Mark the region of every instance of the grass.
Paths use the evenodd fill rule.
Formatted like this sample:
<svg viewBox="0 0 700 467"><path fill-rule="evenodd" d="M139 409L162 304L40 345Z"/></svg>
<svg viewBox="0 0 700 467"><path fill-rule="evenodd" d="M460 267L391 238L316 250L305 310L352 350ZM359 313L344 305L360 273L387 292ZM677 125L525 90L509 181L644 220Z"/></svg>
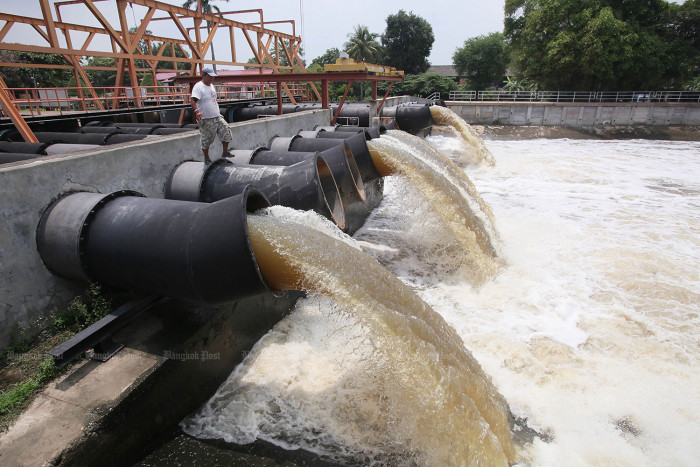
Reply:
<svg viewBox="0 0 700 467"><path fill-rule="evenodd" d="M0 354L0 432L5 431L31 402L36 394L45 386L67 370L70 366L60 369L53 366L53 359L46 353L50 350L109 313L112 308L112 299L104 295L98 285L90 284L86 291L73 299L65 309L55 312L48 327L37 336L27 337L25 332L21 331L13 344L2 350Z"/></svg>

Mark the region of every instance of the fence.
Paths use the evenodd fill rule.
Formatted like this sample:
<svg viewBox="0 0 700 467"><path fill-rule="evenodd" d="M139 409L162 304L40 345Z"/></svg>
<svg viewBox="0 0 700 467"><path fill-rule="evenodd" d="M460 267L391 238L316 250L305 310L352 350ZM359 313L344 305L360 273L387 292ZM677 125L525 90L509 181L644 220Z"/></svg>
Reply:
<svg viewBox="0 0 700 467"><path fill-rule="evenodd" d="M139 86L135 96L133 87L92 87L34 88L6 88L12 102L23 112L28 112L31 116L40 115L47 111L57 112L62 115L66 112L102 110L129 109L138 107L149 106L188 104L190 99L190 93L188 84L171 86ZM274 84L266 83L223 83L216 86L218 101L257 99L255 98L276 98L277 92ZM288 83L289 91L296 97L309 98L306 83Z"/></svg>
<svg viewBox="0 0 700 467"><path fill-rule="evenodd" d="M580 103L591 102L681 102L690 103L695 102L700 103L700 92L696 91L614 91L595 92L573 91L450 91L449 100L464 101L504 101L511 102L516 101L539 102L576 102Z"/></svg>

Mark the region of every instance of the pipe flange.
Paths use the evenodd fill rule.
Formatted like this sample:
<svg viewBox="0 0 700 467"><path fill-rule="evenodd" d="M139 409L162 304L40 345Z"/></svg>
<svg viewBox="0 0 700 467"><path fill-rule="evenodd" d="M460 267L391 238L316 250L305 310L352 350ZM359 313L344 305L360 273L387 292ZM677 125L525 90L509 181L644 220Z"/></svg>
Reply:
<svg viewBox="0 0 700 467"><path fill-rule="evenodd" d="M87 267L85 255L85 248L88 238L90 226L100 209L113 200L117 198L129 196L134 197L146 197L141 193L130 190L121 190L107 194L97 201L97 202L87 214L79 231L78 236L78 253L81 267L86 277L90 277L89 271Z"/></svg>
<svg viewBox="0 0 700 467"><path fill-rule="evenodd" d="M291 137L281 137L277 136L272 138L268 146L271 151L287 151L291 150L292 143L301 136L295 135Z"/></svg>
<svg viewBox="0 0 700 467"><path fill-rule="evenodd" d="M262 151L268 150L263 146L250 150L233 150L229 151L230 157L226 157L229 161L235 164L242 165L254 164L254 160L257 155Z"/></svg>

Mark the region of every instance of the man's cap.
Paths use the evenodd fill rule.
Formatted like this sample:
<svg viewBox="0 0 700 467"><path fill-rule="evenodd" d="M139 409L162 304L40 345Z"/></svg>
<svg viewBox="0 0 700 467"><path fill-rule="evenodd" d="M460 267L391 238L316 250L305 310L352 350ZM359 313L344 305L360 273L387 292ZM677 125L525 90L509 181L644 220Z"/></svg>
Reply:
<svg viewBox="0 0 700 467"><path fill-rule="evenodd" d="M217 75L211 67L204 67L202 71L203 74L206 74L213 77L217 76Z"/></svg>

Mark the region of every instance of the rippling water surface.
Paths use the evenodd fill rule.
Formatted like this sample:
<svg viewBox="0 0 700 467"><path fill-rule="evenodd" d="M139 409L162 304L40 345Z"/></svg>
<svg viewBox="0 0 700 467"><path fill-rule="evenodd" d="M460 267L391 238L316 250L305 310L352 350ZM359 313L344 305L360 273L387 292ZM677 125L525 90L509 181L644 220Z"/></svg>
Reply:
<svg viewBox="0 0 700 467"><path fill-rule="evenodd" d="M404 176L387 177L385 199L352 243L368 252L440 314L454 329L508 403L513 414L537 434L531 440L520 437L521 465L606 465L697 465L700 454L700 339L700 142L531 140L527 141L486 141L497 164L463 167L490 208L501 240L499 273L478 286L463 279L451 265L454 250L437 213ZM344 372L343 392L329 394L328 388L336 382L343 364L371 356L372 339L365 339L366 326L355 323L352 315L327 313L334 305L325 299L306 300L265 339L260 342L227 383L230 397L237 397L234 412L207 414L215 422L224 419L243 428L243 438L276 441L288 448L304 446L314 421L295 419L295 413L313 417L317 397L334 399L321 418L326 427L335 416L340 424L338 439L354 439L349 448L376 454L378 438L386 450L396 449L375 418L367 418L364 431L355 428L376 409L364 406L358 422L342 427L343 407L368 388ZM455 137L435 136L427 139L447 154L459 154L461 141ZM255 420L277 410L286 413L267 433ZM376 411L398 404L381 397L382 380L374 381L371 390L378 393ZM274 396L255 394L256 387L276 387ZM410 390L404 404L425 407L431 404L410 400ZM461 439L443 439L444 443L459 445Z"/></svg>
<svg viewBox="0 0 700 467"><path fill-rule="evenodd" d="M497 278L476 291L457 284L431 284L424 289L424 298L454 326L519 417L527 417L530 426L547 435L548 442L536 438L527 455L533 465L697 465L700 454L700 319L700 142L531 140L486 143L498 163L466 170L493 210L508 265ZM447 150L455 144L453 139L436 137L431 142ZM403 269L394 271L404 278L420 276Z"/></svg>

